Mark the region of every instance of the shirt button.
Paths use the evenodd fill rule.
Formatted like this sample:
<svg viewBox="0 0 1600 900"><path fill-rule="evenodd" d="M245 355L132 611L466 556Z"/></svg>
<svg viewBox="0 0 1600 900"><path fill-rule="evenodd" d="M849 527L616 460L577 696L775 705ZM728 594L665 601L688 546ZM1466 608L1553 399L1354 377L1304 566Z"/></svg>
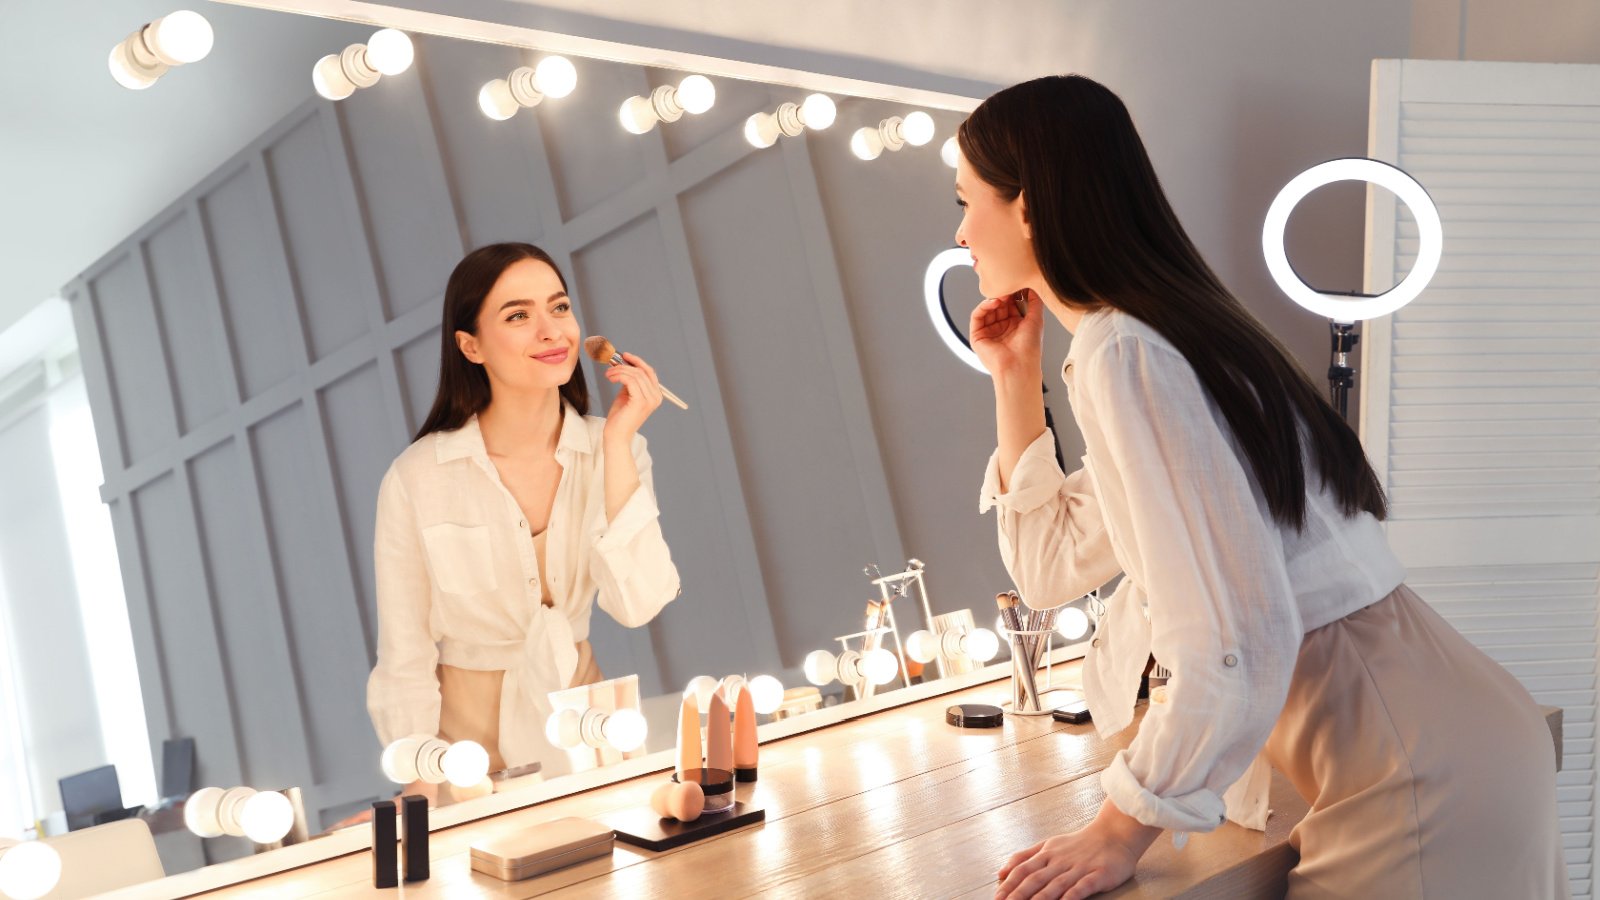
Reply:
<svg viewBox="0 0 1600 900"><path fill-rule="evenodd" d="M1232 667L1236 666L1238 661L1236 656L1232 654L1227 654L1223 660L1223 664L1227 667Z"/></svg>
<svg viewBox="0 0 1600 900"><path fill-rule="evenodd" d="M1098 638L1094 638L1091 642L1091 646L1097 648L1100 646L1101 640Z"/></svg>
<svg viewBox="0 0 1600 900"><path fill-rule="evenodd" d="M530 578L528 582L530 587L537 587L539 583L537 578Z"/></svg>
<svg viewBox="0 0 1600 900"><path fill-rule="evenodd" d="M518 525L519 528L527 528L527 523L525 519L523 520L519 520Z"/></svg>

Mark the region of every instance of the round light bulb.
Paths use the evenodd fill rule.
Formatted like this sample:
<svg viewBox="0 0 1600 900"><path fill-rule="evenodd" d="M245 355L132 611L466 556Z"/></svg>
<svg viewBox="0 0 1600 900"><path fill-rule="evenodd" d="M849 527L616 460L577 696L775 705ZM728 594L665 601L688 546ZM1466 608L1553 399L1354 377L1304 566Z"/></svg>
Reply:
<svg viewBox="0 0 1600 900"><path fill-rule="evenodd" d="M396 29L386 28L374 33L367 43L367 57L372 66L384 75L398 75L406 71L413 63L415 54L414 46L408 35Z"/></svg>
<svg viewBox="0 0 1600 900"><path fill-rule="evenodd" d="M784 693L783 684L775 677L768 675L758 675L748 681L747 688L752 693L752 702L755 712L762 714L771 714L781 705Z"/></svg>
<svg viewBox="0 0 1600 900"><path fill-rule="evenodd" d="M914 661L925 664L931 662L937 654L937 647L938 641L935 635L927 630L919 630L911 634L906 644L906 653Z"/></svg>
<svg viewBox="0 0 1600 900"><path fill-rule="evenodd" d="M423 744L431 738L419 734L397 739L385 748L380 759L380 767L386 777L391 781L398 784L409 784L420 779L420 774L417 767L418 756Z"/></svg>
<svg viewBox="0 0 1600 900"><path fill-rule="evenodd" d="M577 82L577 72L572 62L565 57L556 55L543 58L535 67L535 79L539 92L553 98L561 98L570 95L575 89Z"/></svg>
<svg viewBox="0 0 1600 900"><path fill-rule="evenodd" d="M716 94L714 84L703 75L689 75L679 84L677 90L677 101L689 114L702 114L714 105Z"/></svg>
<svg viewBox="0 0 1600 900"><path fill-rule="evenodd" d="M712 696L717 690L719 686L718 680L709 676L701 675L690 680L683 694L687 695L691 693L695 695L698 709L701 713L706 713L709 709L709 704Z"/></svg>
<svg viewBox="0 0 1600 900"><path fill-rule="evenodd" d="M617 710L609 715L604 730L606 740L612 747L623 753L632 752L642 746L647 735L647 722L640 712L628 707Z"/></svg>
<svg viewBox="0 0 1600 900"><path fill-rule="evenodd" d="M940 152L941 160L948 166L953 169L957 167L960 152L957 138L952 136L942 144Z"/></svg>
<svg viewBox="0 0 1600 900"><path fill-rule="evenodd" d="M892 652L885 648L880 647L867 652L863 658L862 671L866 678L875 685L881 685L886 684L893 679L898 670L898 660Z"/></svg>
<svg viewBox="0 0 1600 900"><path fill-rule="evenodd" d="M520 105L513 96L508 82L504 79L496 79L484 84L478 95L478 103L481 111L488 117L497 121L503 121L509 119L520 109Z"/></svg>
<svg viewBox="0 0 1600 900"><path fill-rule="evenodd" d="M59 854L52 846L35 840L15 845L0 855L0 893L16 900L36 900L53 890L60 879L62 864Z"/></svg>
<svg viewBox="0 0 1600 900"><path fill-rule="evenodd" d="M837 657L827 649L813 651L808 654L803 662L803 671L807 681L816 686L825 686L833 680L836 670Z"/></svg>
<svg viewBox="0 0 1600 900"><path fill-rule="evenodd" d="M294 814L292 805L285 795L276 791L262 791L253 795L246 801L240 814L240 823L246 837L257 844L270 844L280 841L289 831L293 824Z"/></svg>
<svg viewBox="0 0 1600 900"><path fill-rule="evenodd" d="M224 832L217 815L219 802L225 791L219 787L208 786L192 793L184 802L184 818L187 829L201 838L212 838L222 836Z"/></svg>
<svg viewBox="0 0 1600 900"><path fill-rule="evenodd" d="M801 105L801 114L807 127L816 130L826 129L836 120L837 108L835 102L825 94L815 93L806 97Z"/></svg>
<svg viewBox="0 0 1600 900"><path fill-rule="evenodd" d="M1066 607L1059 612L1056 624L1056 630L1065 639L1071 641L1080 639L1087 635L1091 624L1089 617L1083 610L1076 607Z"/></svg>
<svg viewBox="0 0 1600 900"><path fill-rule="evenodd" d="M579 710L569 708L555 712L547 719L545 731L546 738L552 745L562 748L574 748L581 742L581 714Z"/></svg>
<svg viewBox="0 0 1600 900"><path fill-rule="evenodd" d="M142 90L154 84L159 76L153 77L134 71L126 56L127 52L126 41L113 47L108 59L108 66L111 76L123 87L133 90Z"/></svg>
<svg viewBox="0 0 1600 900"><path fill-rule="evenodd" d="M468 740L454 742L445 753L441 761L441 766L447 780L454 786L469 788L478 784L487 774L490 760L488 752L478 743Z"/></svg>
<svg viewBox="0 0 1600 900"><path fill-rule="evenodd" d="M967 655L976 662L985 663L991 660L998 654L999 642L997 635L991 630L979 627L968 633L965 638Z"/></svg>
<svg viewBox="0 0 1600 900"><path fill-rule="evenodd" d="M213 48L214 34L211 24L201 14L188 10L178 10L158 20L153 25L150 35L157 55L181 63L192 63L205 58Z"/></svg>
<svg viewBox="0 0 1600 900"><path fill-rule="evenodd" d="M910 113L904 117L901 127L901 132L906 141L915 146L921 146L930 142L935 135L935 124L932 118L928 113L918 110Z"/></svg>
<svg viewBox="0 0 1600 900"><path fill-rule="evenodd" d="M779 130L775 119L770 113L762 112L757 112L746 119L743 130L743 134L747 142L757 149L764 149L772 146L776 141Z"/></svg>
<svg viewBox="0 0 1600 900"><path fill-rule="evenodd" d="M850 149L856 157L865 161L875 160L883 152L883 145L882 140L875 128L869 126L858 129L852 136L850 143Z"/></svg>
<svg viewBox="0 0 1600 900"><path fill-rule="evenodd" d="M343 71L338 54L330 54L321 58L313 69L312 77L313 85L319 96L331 101L338 101L346 98L355 92L356 87Z"/></svg>
<svg viewBox="0 0 1600 900"><path fill-rule="evenodd" d="M625 130L633 134L644 134L654 126L657 120L652 104L648 97L634 96L624 101L619 109L619 122Z"/></svg>

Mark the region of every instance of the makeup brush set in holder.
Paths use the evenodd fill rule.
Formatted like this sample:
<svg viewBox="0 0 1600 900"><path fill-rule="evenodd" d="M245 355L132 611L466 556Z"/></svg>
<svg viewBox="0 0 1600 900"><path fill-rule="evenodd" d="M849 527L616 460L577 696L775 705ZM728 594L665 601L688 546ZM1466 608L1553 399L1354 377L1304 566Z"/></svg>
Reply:
<svg viewBox="0 0 1600 900"><path fill-rule="evenodd" d="M1038 670L1051 651L1059 609L1036 610L1024 609L1017 591L1012 590L997 594L996 601L1000 614L1001 636L1009 643L1012 667L1011 674L1012 699L1008 703L1011 713L1019 715L1048 715L1052 710L1043 704L1042 697L1053 690L1051 669L1046 667L1044 685L1039 684Z"/></svg>

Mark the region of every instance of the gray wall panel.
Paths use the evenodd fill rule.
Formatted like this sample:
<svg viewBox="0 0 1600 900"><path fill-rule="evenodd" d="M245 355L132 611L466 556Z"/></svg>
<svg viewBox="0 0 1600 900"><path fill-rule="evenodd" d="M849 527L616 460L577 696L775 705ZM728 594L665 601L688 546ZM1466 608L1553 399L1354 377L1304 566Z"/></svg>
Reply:
<svg viewBox="0 0 1600 900"><path fill-rule="evenodd" d="M358 255L346 211L339 202L338 179L333 167L346 164L329 156L327 128L330 118L312 114L265 151L281 218L286 246L313 359L320 359L366 332L367 318L357 299L366 296L368 288L354 267L367 265Z"/></svg>
<svg viewBox="0 0 1600 900"><path fill-rule="evenodd" d="M220 343L212 327L205 278L210 276L210 261L199 258L200 241L194 216L186 212L170 219L147 238L145 245L153 293L166 346L169 350L177 396L179 432L185 432L221 413L230 402L224 382L216 374L232 364L219 356Z"/></svg>
<svg viewBox="0 0 1600 900"><path fill-rule="evenodd" d="M281 382L293 371L294 355L283 351L294 344L297 317L291 285L283 281L268 252L270 231L276 229L274 212L263 207L262 168L254 165L244 167L201 199L201 206L209 233L221 300L243 394L248 399Z"/></svg>
<svg viewBox="0 0 1600 900"><path fill-rule="evenodd" d="M425 419L434 399L438 383L440 348L440 339L437 326L400 347L395 352L406 407L409 417L407 435L414 434Z"/></svg>
<svg viewBox="0 0 1600 900"><path fill-rule="evenodd" d="M292 652L308 726L308 746L314 780L322 782L369 769L373 760L353 751L364 743L377 749L365 708L364 687L369 668L358 607L350 586L350 570L337 520L327 514L330 499L321 495L313 468L325 465L304 405L295 404L252 427L251 439L262 489L267 526L278 581L282 588Z"/></svg>
<svg viewBox="0 0 1600 900"><path fill-rule="evenodd" d="M139 246L134 244L122 249L123 256L90 282L106 343L107 369L118 407L131 413L121 418L123 446L128 465L158 450L177 434L170 384L164 367L166 361Z"/></svg>
<svg viewBox="0 0 1600 900"><path fill-rule="evenodd" d="M563 219L568 221L645 176L646 139L621 132L616 113L623 99L646 89L638 69L574 58L585 102L570 103L546 102L539 105L538 114ZM608 98L608 103L594 98Z"/></svg>
<svg viewBox="0 0 1600 900"><path fill-rule="evenodd" d="M346 530L340 543L352 563L360 595L360 609L368 659L375 663L376 609L374 574L370 561L378 487L389 461L371 451L386 442L388 419L382 406L382 384L375 361L358 369L322 390L323 416L334 463L334 476Z"/></svg>
<svg viewBox="0 0 1600 900"><path fill-rule="evenodd" d="M666 128L658 128L669 159L676 160L727 131L741 133L747 116L759 111L776 109L778 103L768 94L771 90L767 84L729 79L715 79L716 103L710 110L696 115L687 114L677 122ZM649 88L664 84L678 85L687 74L678 70L650 69L647 73ZM790 99L788 95L797 92L784 92L785 99ZM769 183L763 190L772 189Z"/></svg>

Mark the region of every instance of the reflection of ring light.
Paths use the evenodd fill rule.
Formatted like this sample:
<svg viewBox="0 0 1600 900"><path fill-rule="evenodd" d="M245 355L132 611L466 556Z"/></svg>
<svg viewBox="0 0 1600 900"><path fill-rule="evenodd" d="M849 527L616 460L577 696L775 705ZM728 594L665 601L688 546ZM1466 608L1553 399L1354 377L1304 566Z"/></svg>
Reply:
<svg viewBox="0 0 1600 900"><path fill-rule="evenodd" d="M970 250L963 248L953 248L941 252L934 257L927 268L924 281L924 289L928 312L936 332L951 352L968 365L984 375L989 375L977 356L962 339L944 304L942 288L945 275L952 267L972 265Z"/></svg>
<svg viewBox="0 0 1600 900"><path fill-rule="evenodd" d="M1278 286L1297 304L1315 313L1340 322L1354 322L1394 313L1421 293L1437 270L1442 252L1442 227L1436 206L1424 188L1404 171L1382 161L1360 158L1345 158L1322 163L1296 176L1280 191L1267 212L1262 235L1263 249L1267 266ZM1291 213L1300 200L1318 187L1342 180L1363 181L1388 189L1411 210L1419 229L1420 242L1416 260L1408 276L1392 289L1374 296L1356 297L1318 292L1304 283L1289 263L1284 244L1285 225Z"/></svg>

